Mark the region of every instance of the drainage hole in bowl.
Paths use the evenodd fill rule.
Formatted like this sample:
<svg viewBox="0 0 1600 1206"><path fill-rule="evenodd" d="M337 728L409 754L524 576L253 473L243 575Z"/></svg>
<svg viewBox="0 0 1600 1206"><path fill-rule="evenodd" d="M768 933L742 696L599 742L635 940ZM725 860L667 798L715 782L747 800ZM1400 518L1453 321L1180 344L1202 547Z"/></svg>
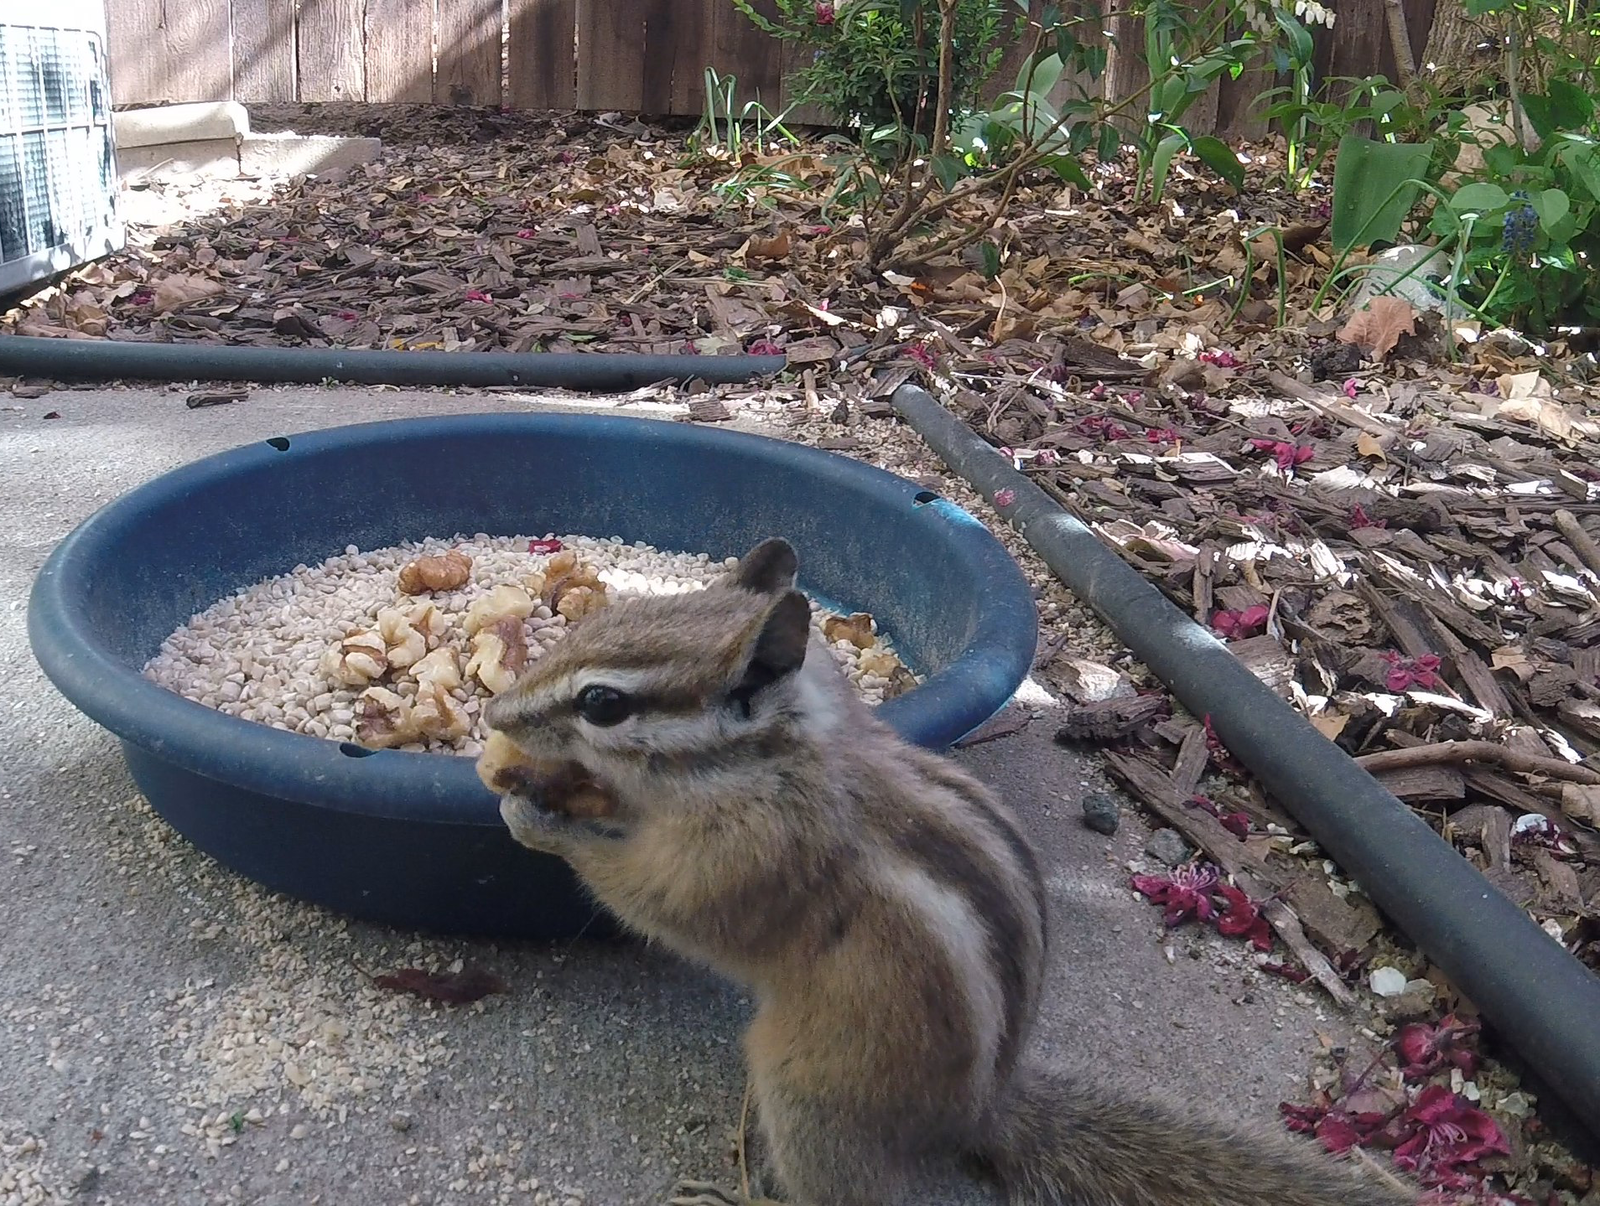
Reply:
<svg viewBox="0 0 1600 1206"><path fill-rule="evenodd" d="M365 758L374 754L378 751L349 742L340 742L339 749L344 755L354 758Z"/></svg>
<svg viewBox="0 0 1600 1206"><path fill-rule="evenodd" d="M266 443L273 448L281 452L287 451L290 447L290 440L285 437L273 437L266 440Z"/></svg>
<svg viewBox="0 0 1600 1206"><path fill-rule="evenodd" d="M939 500L941 496L935 492L927 490L919 491L915 496L913 500L915 505L920 506L924 506Z"/></svg>

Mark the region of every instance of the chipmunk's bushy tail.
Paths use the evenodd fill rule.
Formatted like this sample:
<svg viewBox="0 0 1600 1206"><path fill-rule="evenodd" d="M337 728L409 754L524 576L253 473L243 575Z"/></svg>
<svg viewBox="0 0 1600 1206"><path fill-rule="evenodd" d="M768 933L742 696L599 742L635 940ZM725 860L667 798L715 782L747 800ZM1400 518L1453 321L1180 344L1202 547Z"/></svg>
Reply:
<svg viewBox="0 0 1600 1206"><path fill-rule="evenodd" d="M1015 1206L1403 1206L1419 1196L1360 1173L1349 1163L1330 1159L1309 1143L1273 1131L1185 1117L1172 1108L1119 1093L1086 1074L1027 1066L1017 1072L993 1119L984 1156L995 1166Z"/></svg>

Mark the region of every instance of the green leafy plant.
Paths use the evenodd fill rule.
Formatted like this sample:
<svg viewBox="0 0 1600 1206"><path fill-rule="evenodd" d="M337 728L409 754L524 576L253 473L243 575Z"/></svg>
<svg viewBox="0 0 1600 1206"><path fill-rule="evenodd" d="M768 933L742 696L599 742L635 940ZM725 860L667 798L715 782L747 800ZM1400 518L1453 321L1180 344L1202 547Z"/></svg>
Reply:
<svg viewBox="0 0 1600 1206"><path fill-rule="evenodd" d="M1421 80L1413 85L1410 96L1382 76L1332 77L1322 81L1315 93L1311 90L1309 64L1295 60L1286 66L1292 77L1292 84L1269 91L1266 98L1280 98L1263 112L1268 119L1279 123L1285 134L1288 150L1286 172L1288 186L1304 189L1346 138L1370 129L1376 141L1394 144L1428 139L1451 119L1451 109L1460 105L1459 99L1446 97Z"/></svg>
<svg viewBox="0 0 1600 1206"><path fill-rule="evenodd" d="M1588 136L1554 132L1536 154L1529 155L1506 144L1485 154L1488 177L1461 185L1433 210L1429 230L1456 250L1452 286L1464 305L1486 320L1543 335L1564 321L1600 321L1600 147Z"/></svg>
<svg viewBox="0 0 1600 1206"><path fill-rule="evenodd" d="M1259 30L1237 38L1223 36L1248 0L1214 0L1197 11L1171 0L1135 0L1135 13L1144 17L1146 53L1152 66L1150 84L1113 104L1099 96L1098 78L1106 67L1107 16L1092 7L1068 15L1052 5L1025 22L1033 42L1014 87L983 108L955 101L954 39L965 0L938 0L942 69L936 112L949 126L936 122L916 159L897 162L890 171L868 172L875 201L897 193L899 202L869 220L869 263L875 267L896 256L906 267L983 240L1005 211L1025 173L1042 169L1085 188L1090 183L1079 157L1092 148L1106 162L1127 142L1136 153L1141 189L1158 201L1176 157L1186 150L1237 186L1243 183L1244 168L1230 148L1213 136L1192 134L1183 123L1188 109L1224 74L1236 76L1272 44ZM952 228L936 229L958 204L981 199L988 199L977 217ZM932 0L903 0L905 4L932 7Z"/></svg>
<svg viewBox="0 0 1600 1206"><path fill-rule="evenodd" d="M842 125L858 131L866 148L898 157L912 150L909 133L929 137L938 123L941 68L948 68L948 106L971 105L1002 58L1002 37L1016 25L1004 19L1016 10L1010 0L952 0L954 21L943 42L941 5L927 0L776 0L775 19L755 9L749 0L731 0L744 15L771 36L810 48L810 59L793 75L799 102L818 105Z"/></svg>
<svg viewBox="0 0 1600 1206"><path fill-rule="evenodd" d="M1541 336L1563 322L1600 320L1600 129L1596 107L1595 17L1562 0L1464 0L1472 17L1494 14L1503 21L1503 95L1497 103L1504 122L1488 125L1462 105L1445 111L1440 98L1398 93L1372 82L1347 117L1374 119L1381 138L1363 138L1347 131L1339 141L1333 184L1332 240L1341 257L1323 290L1352 271L1344 263L1356 248L1399 241L1405 233L1433 242L1449 271L1440 288L1451 311L1466 311L1487 323L1517 327ZM1275 111L1280 118L1312 110L1291 99ZM1334 129L1341 118L1326 118L1321 127ZM1422 128L1431 128L1432 137L1418 138Z"/></svg>
<svg viewBox="0 0 1600 1206"><path fill-rule="evenodd" d="M704 74L706 102L700 121L687 140L692 151L738 162L747 149L764 156L776 144L798 145L798 139L784 124L788 111L775 115L758 100L752 99L740 105L737 100L737 76L719 74L714 68L707 67Z"/></svg>

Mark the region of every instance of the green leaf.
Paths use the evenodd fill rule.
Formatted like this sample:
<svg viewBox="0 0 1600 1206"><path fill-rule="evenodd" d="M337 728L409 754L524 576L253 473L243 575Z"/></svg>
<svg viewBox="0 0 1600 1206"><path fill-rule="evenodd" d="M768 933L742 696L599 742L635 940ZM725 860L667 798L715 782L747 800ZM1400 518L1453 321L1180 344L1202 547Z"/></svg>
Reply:
<svg viewBox="0 0 1600 1206"><path fill-rule="evenodd" d="M1121 146L1121 136L1119 130L1108 121L1101 127L1096 146L1096 158L1103 164L1108 164L1114 159Z"/></svg>
<svg viewBox="0 0 1600 1206"><path fill-rule="evenodd" d="M1494 213L1505 208L1511 200L1506 190L1497 185L1486 182L1474 182L1466 185L1456 191L1449 199L1450 207L1458 213L1475 212L1482 214Z"/></svg>
<svg viewBox="0 0 1600 1206"><path fill-rule="evenodd" d="M1245 168L1230 147L1220 140L1212 136L1200 136L1193 139L1192 149L1201 160L1225 180L1236 188L1242 188L1245 180Z"/></svg>
<svg viewBox="0 0 1600 1206"><path fill-rule="evenodd" d="M1432 143L1409 144L1383 142L1348 134L1339 142L1333 184L1331 238L1336 251L1395 240L1420 191L1415 181L1425 179L1433 149Z"/></svg>
<svg viewBox="0 0 1600 1206"><path fill-rule="evenodd" d="M1071 155L1060 154L1051 156L1042 160L1043 165L1057 174L1061 179L1086 191L1092 190L1092 183L1077 158Z"/></svg>
<svg viewBox="0 0 1600 1206"><path fill-rule="evenodd" d="M1595 147L1574 142L1560 149L1557 154L1558 159L1587 191L1595 201L1600 202L1600 155Z"/></svg>
<svg viewBox="0 0 1600 1206"><path fill-rule="evenodd" d="M1477 17L1493 12L1497 12L1509 6L1512 0L1466 0L1466 10L1470 16Z"/></svg>
<svg viewBox="0 0 1600 1206"><path fill-rule="evenodd" d="M1552 244L1567 244L1578 234L1580 227L1576 216L1568 212L1552 224L1545 228L1547 236Z"/></svg>
<svg viewBox="0 0 1600 1206"><path fill-rule="evenodd" d="M1571 213L1571 200L1564 191L1554 188L1530 195L1529 203L1538 215L1541 225L1548 231Z"/></svg>
<svg viewBox="0 0 1600 1206"><path fill-rule="evenodd" d="M931 166L942 187L948 190L967 175L965 166L960 158L948 155L938 155L931 160Z"/></svg>
<svg viewBox="0 0 1600 1206"><path fill-rule="evenodd" d="M1182 132L1175 132L1167 135L1157 145L1151 157L1151 202L1159 202L1172 161L1176 154L1188 144L1189 138Z"/></svg>
<svg viewBox="0 0 1600 1206"><path fill-rule="evenodd" d="M1595 113L1595 101L1587 92L1565 80L1558 79L1551 81L1547 94L1526 94L1522 97L1524 110L1535 131L1542 140L1562 130L1580 130L1588 125Z"/></svg>
<svg viewBox="0 0 1600 1206"><path fill-rule="evenodd" d="M1001 265L1001 258L999 248L991 241L985 241L978 245L982 263L982 272L985 279L993 281L999 274Z"/></svg>
<svg viewBox="0 0 1600 1206"><path fill-rule="evenodd" d="M1509 143L1497 141L1483 151L1485 167L1490 174L1501 177L1510 177L1515 170L1520 153L1518 149Z"/></svg>
<svg viewBox="0 0 1600 1206"><path fill-rule="evenodd" d="M1026 63L1019 74L1017 84L1017 92L1030 92L1037 97L1046 97L1055 87L1065 69L1065 64L1060 53L1052 53L1033 65L1031 75Z"/></svg>
<svg viewBox="0 0 1600 1206"><path fill-rule="evenodd" d="M1273 14L1280 29L1284 34L1287 42L1289 56L1298 65L1305 65L1311 63L1314 53L1313 39L1306 27L1288 12L1274 7Z"/></svg>

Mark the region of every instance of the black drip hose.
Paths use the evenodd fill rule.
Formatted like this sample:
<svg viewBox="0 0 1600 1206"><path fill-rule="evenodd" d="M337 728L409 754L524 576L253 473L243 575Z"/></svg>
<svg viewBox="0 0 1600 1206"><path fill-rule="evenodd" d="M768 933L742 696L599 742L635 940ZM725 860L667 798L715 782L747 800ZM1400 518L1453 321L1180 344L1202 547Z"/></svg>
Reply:
<svg viewBox="0 0 1600 1206"><path fill-rule="evenodd" d="M412 386L512 386L610 391L636 388L661 382L684 382L698 378L710 383L739 383L784 370L785 356L614 355L608 354L403 351L166 343L0 336L0 374L34 376L62 380L223 380L268 383L339 382Z"/></svg>
<svg viewBox="0 0 1600 1206"><path fill-rule="evenodd" d="M1600 980L1388 791L1265 685L1218 641L924 390L908 384L894 392L893 406L950 468L977 489L1026 539L1057 577L1097 613L1194 716L1208 716L1220 739L1376 903L1457 986L1595 1135L1600 1135Z"/></svg>

